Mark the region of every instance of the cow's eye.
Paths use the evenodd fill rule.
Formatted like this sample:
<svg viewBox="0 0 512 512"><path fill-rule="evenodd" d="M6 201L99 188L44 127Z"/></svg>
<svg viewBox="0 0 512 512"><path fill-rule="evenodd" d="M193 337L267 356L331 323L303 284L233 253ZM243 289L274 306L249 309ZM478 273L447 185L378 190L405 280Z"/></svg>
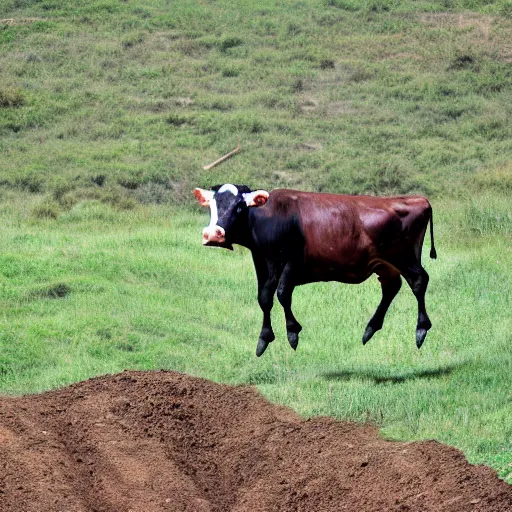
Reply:
<svg viewBox="0 0 512 512"><path fill-rule="evenodd" d="M241 213L243 211L243 207L244 206L241 205L237 206L236 211L237 214Z"/></svg>

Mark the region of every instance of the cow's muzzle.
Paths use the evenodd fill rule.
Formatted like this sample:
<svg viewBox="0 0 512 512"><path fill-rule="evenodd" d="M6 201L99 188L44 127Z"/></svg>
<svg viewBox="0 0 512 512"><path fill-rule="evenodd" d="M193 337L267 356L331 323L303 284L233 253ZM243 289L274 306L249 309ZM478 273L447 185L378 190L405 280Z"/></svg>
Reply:
<svg viewBox="0 0 512 512"><path fill-rule="evenodd" d="M203 229L203 245L224 244L226 240L225 235L225 231L222 227L218 226L208 226Z"/></svg>

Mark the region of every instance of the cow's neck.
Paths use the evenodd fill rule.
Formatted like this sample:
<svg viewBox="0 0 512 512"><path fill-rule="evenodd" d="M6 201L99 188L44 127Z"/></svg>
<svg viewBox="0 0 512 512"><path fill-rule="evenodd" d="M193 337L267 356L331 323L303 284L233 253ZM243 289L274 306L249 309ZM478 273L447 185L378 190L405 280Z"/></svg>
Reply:
<svg viewBox="0 0 512 512"><path fill-rule="evenodd" d="M253 229L259 215L257 208L249 208L246 221L239 228L237 231L237 236L233 242L237 244L247 248L251 251L256 248L256 242L253 234L254 230Z"/></svg>

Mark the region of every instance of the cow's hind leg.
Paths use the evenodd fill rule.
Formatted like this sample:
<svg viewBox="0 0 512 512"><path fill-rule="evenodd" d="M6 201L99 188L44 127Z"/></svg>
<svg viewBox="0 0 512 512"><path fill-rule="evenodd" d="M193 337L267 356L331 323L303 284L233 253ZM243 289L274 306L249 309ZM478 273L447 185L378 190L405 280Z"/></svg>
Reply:
<svg viewBox="0 0 512 512"><path fill-rule="evenodd" d="M425 296L429 280L429 276L417 259L416 259L408 264L402 265L399 268L400 272L406 280L415 296L418 302L418 319L416 331L416 344L418 348L421 348L428 331L433 326L426 311L425 302Z"/></svg>
<svg viewBox="0 0 512 512"><path fill-rule="evenodd" d="M259 357L264 353L267 347L275 338L271 323L271 312L273 305L273 297L275 293L279 279L278 269L273 265L265 261L255 261L255 267L258 280L258 301L263 314L263 322L255 354Z"/></svg>
<svg viewBox="0 0 512 512"><path fill-rule="evenodd" d="M286 322L287 335L290 346L296 351L299 339L299 333L303 330L301 326L294 316L291 308L293 291L295 287L294 270L295 266L292 262L288 262L284 268L278 284L277 293L278 299L284 310Z"/></svg>
<svg viewBox="0 0 512 512"><path fill-rule="evenodd" d="M386 270L377 270L378 278L381 284L382 294L382 298L375 313L370 320L363 335L362 342L364 346L373 336L374 333L382 328L384 319L390 305L395 297L398 293L401 287L401 278L399 272L386 268Z"/></svg>

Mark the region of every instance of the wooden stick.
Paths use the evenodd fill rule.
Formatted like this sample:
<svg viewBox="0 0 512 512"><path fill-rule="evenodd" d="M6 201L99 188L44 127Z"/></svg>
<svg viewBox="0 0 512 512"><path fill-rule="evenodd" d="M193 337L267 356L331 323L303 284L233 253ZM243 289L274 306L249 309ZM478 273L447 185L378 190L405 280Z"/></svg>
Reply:
<svg viewBox="0 0 512 512"><path fill-rule="evenodd" d="M238 143L238 146L232 151L221 157L212 163L203 167L204 170L208 170L214 167L228 159L239 152L240 152L241 148L240 143Z"/></svg>

